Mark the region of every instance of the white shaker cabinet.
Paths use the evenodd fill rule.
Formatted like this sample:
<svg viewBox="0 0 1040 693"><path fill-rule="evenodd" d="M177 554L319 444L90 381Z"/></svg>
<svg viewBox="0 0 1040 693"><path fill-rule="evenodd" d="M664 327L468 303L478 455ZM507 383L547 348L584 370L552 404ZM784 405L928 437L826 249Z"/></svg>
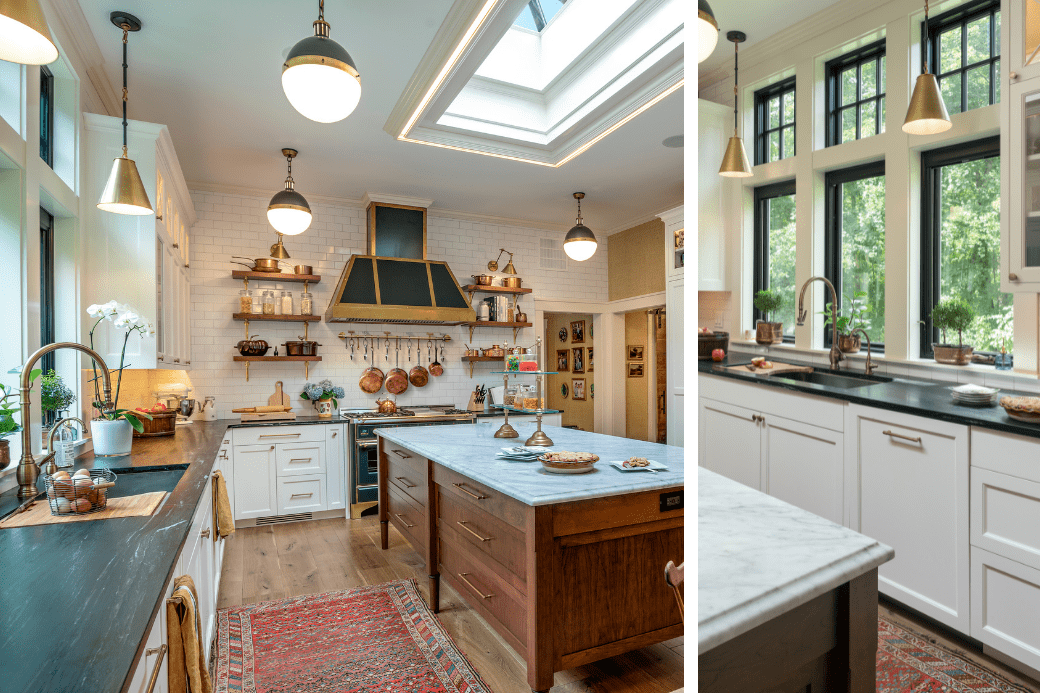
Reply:
<svg viewBox="0 0 1040 693"><path fill-rule="evenodd" d="M276 462L276 450L274 444L238 445L234 447L234 515L236 520L253 519L260 517L273 516L278 514Z"/></svg>
<svg viewBox="0 0 1040 693"><path fill-rule="evenodd" d="M168 663L169 655L167 641L165 602L160 607L146 640L144 652L138 664L131 677L128 693L168 693ZM163 598L168 595L173 586L168 586ZM155 685L150 687L153 680Z"/></svg>
<svg viewBox="0 0 1040 693"><path fill-rule="evenodd" d="M683 205L658 215L665 225L665 260L666 292L665 297L666 319L666 372L667 376L665 401L667 424L667 445L684 446L683 428L684 424L684 369L686 347L683 334L685 297L684 246L676 245L684 242L685 210Z"/></svg>
<svg viewBox="0 0 1040 693"><path fill-rule="evenodd" d="M1001 73L1006 84L1009 78L1012 83L1040 76L1040 33L1037 29L1040 24L1040 4L1032 0L1003 0L1001 4L1002 18ZM1010 78L1010 74L1014 74L1016 78Z"/></svg>
<svg viewBox="0 0 1040 693"><path fill-rule="evenodd" d="M326 435L325 443L326 453L326 482L327 506L329 510L346 508L345 503L347 483L346 464L347 453L346 448L346 429L345 424L330 424L324 426Z"/></svg>
<svg viewBox="0 0 1040 693"><path fill-rule="evenodd" d="M723 157L732 123L733 111L726 106L701 99L698 103L698 132L697 149L698 171L698 223L697 228L698 260L697 289L704 291L726 291L726 237L724 219L724 187L725 179L718 174L718 167Z"/></svg>
<svg viewBox="0 0 1040 693"><path fill-rule="evenodd" d="M752 410L726 403L702 398L699 403L698 421L699 429L699 465L721 475L757 490L761 490L761 446L758 413Z"/></svg>

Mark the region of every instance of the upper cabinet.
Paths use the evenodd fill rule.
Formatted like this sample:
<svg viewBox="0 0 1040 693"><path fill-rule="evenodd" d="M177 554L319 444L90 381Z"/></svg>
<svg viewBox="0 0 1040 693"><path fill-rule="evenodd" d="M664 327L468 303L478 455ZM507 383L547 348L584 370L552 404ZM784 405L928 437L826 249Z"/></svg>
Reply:
<svg viewBox="0 0 1040 693"><path fill-rule="evenodd" d="M1002 28L1008 35L1002 47L1007 49L1001 53L1009 58L1002 61L1002 70L1016 74L1012 81L1029 79L1040 76L1040 21L1040 4L1032 0L1002 0Z"/></svg>
<svg viewBox="0 0 1040 693"><path fill-rule="evenodd" d="M725 291L725 237L723 219L723 179L718 172L718 167L723 157L727 141L727 124L732 122L732 111L723 105L704 100L698 100L698 134L697 145L698 175L698 291Z"/></svg>
<svg viewBox="0 0 1040 693"><path fill-rule="evenodd" d="M94 204L106 184L112 161L122 153L121 119L85 113L84 156L86 163L83 195L88 242L84 243L85 268L81 283L82 306L116 301L131 306L156 327L154 335L132 336L127 344L125 364L130 368L190 369L191 357L189 254L189 232L197 218L168 129L163 125L131 121L128 133L128 155L135 161L156 214L143 216L119 215L98 210ZM94 333L94 346L111 367L118 367L124 332L105 322ZM83 340L86 344L93 320L85 321Z"/></svg>

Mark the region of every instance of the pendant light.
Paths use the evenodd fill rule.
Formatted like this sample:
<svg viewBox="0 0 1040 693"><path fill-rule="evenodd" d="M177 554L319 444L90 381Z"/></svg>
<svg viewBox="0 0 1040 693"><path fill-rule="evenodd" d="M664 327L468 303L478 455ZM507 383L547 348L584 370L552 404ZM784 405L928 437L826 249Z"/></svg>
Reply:
<svg viewBox="0 0 1040 693"><path fill-rule="evenodd" d="M739 105L738 84L739 67L738 62L738 45L746 40L746 35L739 31L730 31L727 35L728 40L734 43L735 54L734 67L734 134L729 140L719 172L722 177L749 177L753 175L751 166L742 141L739 135L738 103Z"/></svg>
<svg viewBox="0 0 1040 693"><path fill-rule="evenodd" d="M698 63L704 62L711 54L717 46L719 34L718 24L707 0L698 0L698 18L697 22L698 42Z"/></svg>
<svg viewBox="0 0 1040 693"><path fill-rule="evenodd" d="M38 0L0 0L0 60L27 65L44 65L54 62L58 56L58 51L54 43Z"/></svg>
<svg viewBox="0 0 1040 693"><path fill-rule="evenodd" d="M267 216L270 223L280 234L291 235L297 235L302 233L310 226L312 219L312 215L309 205L304 197L294 189L294 181L291 174L291 163L298 153L295 149L285 148L280 151L287 158L288 168L288 174L283 189L274 195L271 200L267 212Z"/></svg>
<svg viewBox="0 0 1040 693"><path fill-rule="evenodd" d="M127 57L128 33L139 31L142 23L135 17L125 12L111 12L110 21L123 30L123 87L122 98L123 118L122 122L123 132L122 156L114 160L108 180L97 205L103 211L127 215L146 215L154 213L138 170L134 161L127 157L127 102L128 98L127 79L128 62Z"/></svg>
<svg viewBox="0 0 1040 693"><path fill-rule="evenodd" d="M299 113L316 122L329 123L344 119L354 111L360 99L361 91L360 78L352 58L345 49L329 37L330 26L324 19L324 0L319 0L319 18L314 23L314 36L304 38L293 46L283 64L282 79L283 90L290 103Z"/></svg>
<svg viewBox="0 0 1040 693"><path fill-rule="evenodd" d="M566 254L575 261L583 261L588 259L595 253L598 244L593 233L588 227L584 226L580 208L580 204L586 193L581 192L575 192L573 196L578 202L578 214L576 220L576 225L569 230L564 240L564 249Z"/></svg>
<svg viewBox="0 0 1040 693"><path fill-rule="evenodd" d="M928 22L928 0L925 0L925 56L922 74L918 76L909 104L907 113L902 129L906 133L916 135L927 135L940 133L952 128L952 123L943 100L937 79L929 70L929 62L930 46Z"/></svg>

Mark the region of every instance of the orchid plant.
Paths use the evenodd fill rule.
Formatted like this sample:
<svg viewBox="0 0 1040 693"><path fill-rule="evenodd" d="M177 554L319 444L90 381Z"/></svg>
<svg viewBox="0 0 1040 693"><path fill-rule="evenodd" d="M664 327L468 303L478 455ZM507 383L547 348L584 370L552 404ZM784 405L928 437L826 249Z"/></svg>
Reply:
<svg viewBox="0 0 1040 693"><path fill-rule="evenodd" d="M111 408L106 410L97 376L96 364L92 365L94 372L94 397L93 406L97 411L98 417L108 420L126 419L136 431L143 432L143 426L139 418L152 419L149 414L139 411L118 408L118 404L127 345L131 334L136 333L142 336L155 334L154 325L146 320L136 311L125 304L110 301L102 305L94 304L87 308L87 314L96 320L89 333L91 349L94 349L94 332L103 321L111 322L117 329L126 330L120 356L116 389Z"/></svg>

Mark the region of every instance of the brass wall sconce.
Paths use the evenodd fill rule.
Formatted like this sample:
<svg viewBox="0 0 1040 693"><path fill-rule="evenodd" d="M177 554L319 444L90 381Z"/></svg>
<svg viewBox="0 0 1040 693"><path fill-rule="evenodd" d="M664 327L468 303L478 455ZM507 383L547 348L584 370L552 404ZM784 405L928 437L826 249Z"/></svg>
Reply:
<svg viewBox="0 0 1040 693"><path fill-rule="evenodd" d="M513 253L501 248L500 253L496 259L489 262L487 266L488 270L493 272L498 270L499 265L497 261L501 258L502 254L509 254L509 261L503 271L504 273L513 275L518 274L512 262Z"/></svg>

